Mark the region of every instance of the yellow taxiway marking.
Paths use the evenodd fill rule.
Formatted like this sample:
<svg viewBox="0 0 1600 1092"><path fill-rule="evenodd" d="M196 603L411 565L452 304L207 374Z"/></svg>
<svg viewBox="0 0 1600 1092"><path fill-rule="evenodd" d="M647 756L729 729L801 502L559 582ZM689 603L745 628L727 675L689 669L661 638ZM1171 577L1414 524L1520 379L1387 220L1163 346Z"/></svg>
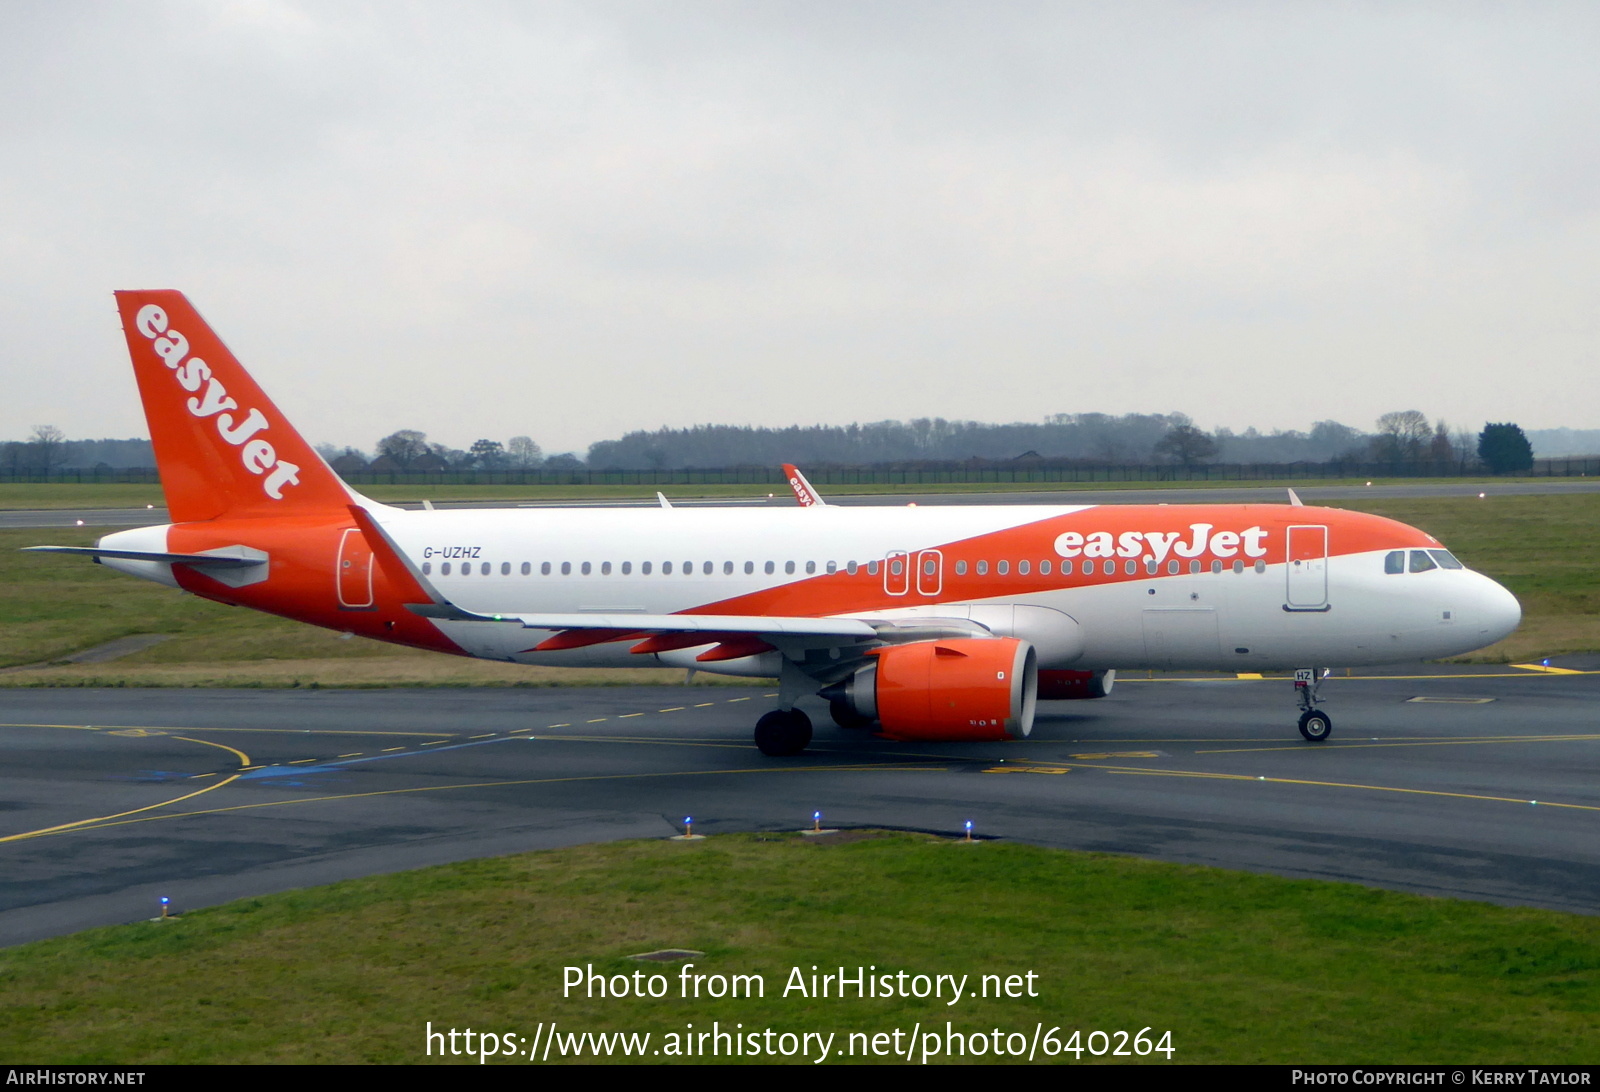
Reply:
<svg viewBox="0 0 1600 1092"><path fill-rule="evenodd" d="M700 703L694 706L694 708L702 708L714 706L715 702L708 702L706 703Z"/></svg>
<svg viewBox="0 0 1600 1092"><path fill-rule="evenodd" d="M136 733L157 734L190 731L204 731L210 733L282 733L302 735L412 736L437 737L438 732L385 730L217 727L201 725L176 726L76 725L31 723L0 723L0 728L57 728L105 732L109 734Z"/></svg>
<svg viewBox="0 0 1600 1092"><path fill-rule="evenodd" d="M1265 678L1262 673L1240 672L1236 674L1236 678L1241 679L1248 679L1257 680Z"/></svg>
<svg viewBox="0 0 1600 1092"><path fill-rule="evenodd" d="M435 740L425 742L419 745L423 747L446 744L452 741L448 739L440 740Z"/></svg>
<svg viewBox="0 0 1600 1092"><path fill-rule="evenodd" d="M1482 697L1474 698L1418 696L1405 700L1409 703L1465 704L1466 705L1492 703L1498 699Z"/></svg>
<svg viewBox="0 0 1600 1092"><path fill-rule="evenodd" d="M309 759L294 760L288 763L289 765L300 764L309 764L318 762L319 760L315 758L307 758Z"/></svg>
<svg viewBox="0 0 1600 1092"><path fill-rule="evenodd" d="M404 746L397 746L395 747L386 748L380 753L389 753L408 749Z"/></svg>
<svg viewBox="0 0 1600 1092"><path fill-rule="evenodd" d="M1127 752L1110 752L1073 754L1069 756L1071 759L1085 761L1101 760L1117 758L1157 758L1161 757L1158 752L1148 751L1131 751Z"/></svg>
<svg viewBox="0 0 1600 1092"><path fill-rule="evenodd" d="M604 717L598 718L591 718L585 722L591 724L604 722L610 718Z"/></svg>
<svg viewBox="0 0 1600 1092"><path fill-rule="evenodd" d="M1018 766L1002 766L986 768L980 772L989 774L1031 773L1056 775L1070 773L1070 767L1052 768L1016 765Z"/></svg>
<svg viewBox="0 0 1600 1092"><path fill-rule="evenodd" d="M644 716L645 713L638 712L634 713L620 715L618 719L625 719Z"/></svg>
<svg viewBox="0 0 1600 1092"><path fill-rule="evenodd" d="M121 737L142 738L166 736L167 732L158 729L132 728L130 729L118 729L109 731L109 734Z"/></svg>
<svg viewBox="0 0 1600 1092"><path fill-rule="evenodd" d="M338 759L352 758L361 756L364 752L355 752L337 756Z"/></svg>
<svg viewBox="0 0 1600 1092"><path fill-rule="evenodd" d="M559 724L552 724L547 726L547 728L558 728L571 727L570 723L561 723Z"/></svg>
<svg viewBox="0 0 1600 1092"><path fill-rule="evenodd" d="M764 767L714 771L698 770L596 775L426 786L260 802L131 819L125 817L137 812L127 812L48 829L10 836L0 842L55 833L69 833L158 820L220 814L257 809L435 791L594 781L613 781L669 777L822 772L921 772L930 769L924 766L898 766L863 764L841 764L800 767ZM199 792L210 791L234 780L236 776ZM181 797L164 803L171 804L190 797Z"/></svg>
<svg viewBox="0 0 1600 1092"><path fill-rule="evenodd" d="M678 711L683 711L688 707L669 707L658 710L658 712L664 713Z"/></svg>
<svg viewBox="0 0 1600 1092"><path fill-rule="evenodd" d="M1324 681L1403 681L1434 680L1443 681L1506 678L1528 678L1537 675L1585 675L1600 674L1598 670L1586 670L1547 668L1537 665L1510 665L1528 669L1522 672L1491 672L1475 673L1359 676L1330 676ZM1238 673L1232 676L1184 676L1142 679L1118 676L1117 683L1142 683L1252 681L1291 682L1291 676L1269 676Z"/></svg>
<svg viewBox="0 0 1600 1092"><path fill-rule="evenodd" d="M101 824L169 806L218 789L238 779L241 773L236 773L221 781L172 799L111 815L90 818L31 831L0 837L0 843L23 840L44 835L78 829L83 829L92 824ZM242 760L241 772L248 768L249 758L243 752L223 744L179 736L174 738L189 742L215 747L228 751Z"/></svg>
<svg viewBox="0 0 1600 1092"><path fill-rule="evenodd" d="M1130 775L1180 777L1298 785L1429 796L1567 809L1600 812L1600 806L1544 801L1535 801L1523 798L1377 785L1219 773L1196 771L1161 770L1134 768L1103 768L1109 773Z"/></svg>
<svg viewBox="0 0 1600 1092"><path fill-rule="evenodd" d="M1322 744L1317 746L1324 752L1341 751L1347 749L1376 748L1547 742L1578 742L1600 740L1600 735L1594 734L1577 735L1507 736L1489 736L1446 739L1404 738L1392 741L1340 742L1332 745ZM1195 754L1220 754L1286 750L1307 751L1305 743L1290 743L1271 746L1197 750Z"/></svg>
<svg viewBox="0 0 1600 1092"><path fill-rule="evenodd" d="M490 738L496 733L487 733L470 736L469 739L479 739Z"/></svg>
<svg viewBox="0 0 1600 1092"><path fill-rule="evenodd" d="M752 700L752 698L747 696L748 697L741 697L727 700L728 703L742 702Z"/></svg>

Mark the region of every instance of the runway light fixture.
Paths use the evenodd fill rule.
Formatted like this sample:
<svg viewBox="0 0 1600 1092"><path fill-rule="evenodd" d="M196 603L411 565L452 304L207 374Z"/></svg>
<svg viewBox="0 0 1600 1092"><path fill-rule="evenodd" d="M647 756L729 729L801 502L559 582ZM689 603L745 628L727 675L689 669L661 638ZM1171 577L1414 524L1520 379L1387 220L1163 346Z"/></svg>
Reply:
<svg viewBox="0 0 1600 1092"><path fill-rule="evenodd" d="M813 832L821 832L820 822L822 813L818 810L813 812Z"/></svg>
<svg viewBox="0 0 1600 1092"><path fill-rule="evenodd" d="M965 840L969 842L973 841L972 833L974 824L972 820L969 819L965 821Z"/></svg>
<svg viewBox="0 0 1600 1092"><path fill-rule="evenodd" d="M162 896L159 900L161 908L161 917L164 919L170 917L170 897Z"/></svg>

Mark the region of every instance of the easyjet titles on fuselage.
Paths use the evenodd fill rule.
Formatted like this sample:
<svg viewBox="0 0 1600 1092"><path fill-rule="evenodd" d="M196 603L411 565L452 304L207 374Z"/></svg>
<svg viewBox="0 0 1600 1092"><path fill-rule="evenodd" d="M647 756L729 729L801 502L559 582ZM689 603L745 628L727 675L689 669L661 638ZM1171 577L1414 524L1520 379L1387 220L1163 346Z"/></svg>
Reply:
<svg viewBox="0 0 1600 1092"><path fill-rule="evenodd" d="M1188 541L1183 541L1184 531L1125 531L1115 535L1108 531L1081 532L1069 530L1056 537L1054 545L1056 552L1063 558L1120 558L1135 559L1144 555L1160 565L1171 553L1184 558L1196 558L1208 552L1218 558L1232 558L1242 549L1245 557L1264 558L1268 552L1263 542L1269 533L1258 525L1241 531L1213 531L1214 525L1209 523L1191 523Z"/></svg>
<svg viewBox="0 0 1600 1092"><path fill-rule="evenodd" d="M181 332L171 327L165 309L148 303L138 311L135 324L140 334L151 340L154 351L173 372L180 386L186 391L197 392L205 384L204 395L187 399L188 412L199 418L215 416L219 435L229 444L239 448L242 464L252 474L265 475L262 485L264 493L273 500L282 500L284 486L298 484L299 465L279 459L273 444L257 435L269 429L271 423L258 408L251 408L242 421L236 423L233 415L224 411L240 408L220 380L214 377L210 365L197 356L189 356L189 342Z"/></svg>

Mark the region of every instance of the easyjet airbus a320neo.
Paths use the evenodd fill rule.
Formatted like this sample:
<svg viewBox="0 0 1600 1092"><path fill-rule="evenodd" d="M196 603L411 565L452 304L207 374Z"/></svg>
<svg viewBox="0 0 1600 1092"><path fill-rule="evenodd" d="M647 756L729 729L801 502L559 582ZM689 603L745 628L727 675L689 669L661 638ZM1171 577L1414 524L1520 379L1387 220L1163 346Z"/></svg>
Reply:
<svg viewBox="0 0 1600 1092"><path fill-rule="evenodd" d="M797 754L811 741L811 721L795 704L812 693L829 700L834 721L901 740L1000 740L1029 734L1038 700L1102 697L1120 668L1295 669L1300 731L1311 742L1327 738L1332 722L1317 704L1322 665L1396 662L1461 654L1506 637L1521 620L1517 600L1496 582L1467 569L1427 533L1376 515L1290 504L866 507L827 505L791 470L801 505L790 509L705 508L404 510L370 501L344 484L292 427L179 291L117 292L119 307L173 522L106 535L94 548L38 547L90 555L107 566L204 596L371 638L458 655L539 665L669 666L780 680L777 705L755 724L755 742L767 755Z"/></svg>

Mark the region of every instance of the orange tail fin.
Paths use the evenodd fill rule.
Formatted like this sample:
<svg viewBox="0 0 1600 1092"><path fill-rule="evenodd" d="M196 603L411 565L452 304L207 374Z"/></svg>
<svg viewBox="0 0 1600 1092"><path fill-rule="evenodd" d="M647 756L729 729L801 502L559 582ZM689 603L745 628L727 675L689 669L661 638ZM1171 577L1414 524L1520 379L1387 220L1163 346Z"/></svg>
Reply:
<svg viewBox="0 0 1600 1092"><path fill-rule="evenodd" d="M282 415L183 295L173 290L120 291L115 293L147 420L164 491L173 522L302 513L323 509L343 511L351 498L350 491Z"/></svg>

